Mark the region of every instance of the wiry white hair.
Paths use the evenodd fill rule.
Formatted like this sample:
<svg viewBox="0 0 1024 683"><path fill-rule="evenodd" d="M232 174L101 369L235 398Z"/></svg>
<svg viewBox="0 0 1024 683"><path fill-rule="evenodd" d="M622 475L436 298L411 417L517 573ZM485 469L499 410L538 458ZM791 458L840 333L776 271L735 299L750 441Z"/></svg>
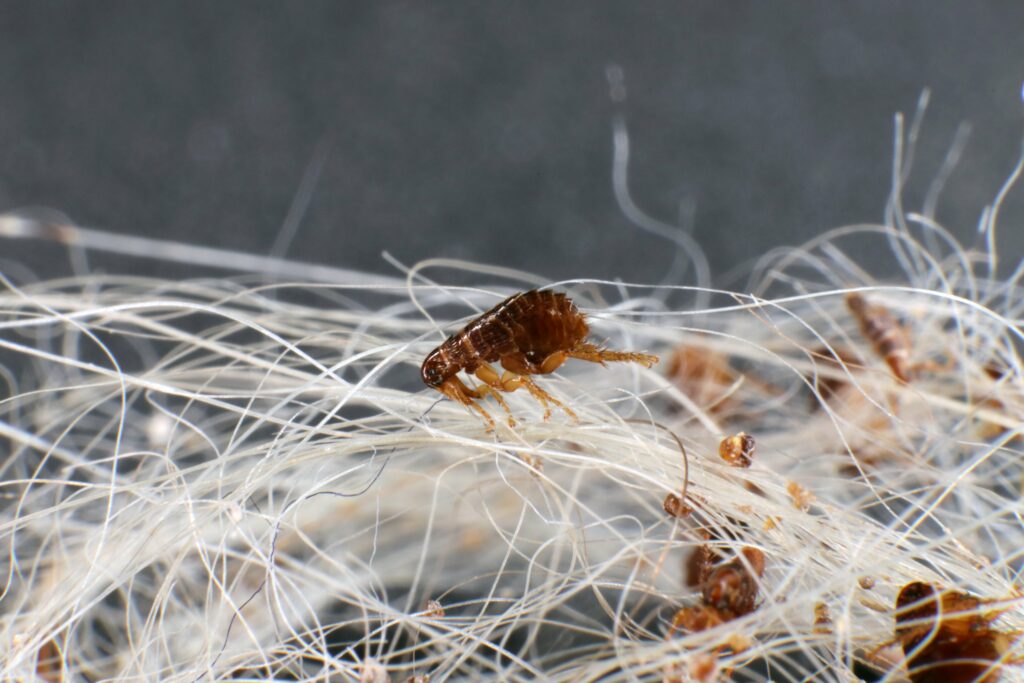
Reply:
<svg viewBox="0 0 1024 683"><path fill-rule="evenodd" d="M896 681L907 674L893 650L893 600L902 585L918 579L989 598L1014 597L1021 567L1024 387L1019 356L1023 299L1017 271L1000 278L995 225L1004 190L983 217L984 250L964 250L927 211L906 212L897 200L905 172L898 165L888 224L836 230L803 247L770 254L758 264L747 292L587 281L543 283L570 293L611 347L658 352L664 361L653 369L572 362L539 382L580 415L578 424L557 412L549 422L525 391L507 397L520 425L489 433L479 417L418 383L419 363L441 338L509 293L544 282L526 273L432 261L398 279L243 260L239 268L274 272L274 278L174 281L96 274L26 285L4 277L0 300L0 568L0 659L4 680L391 680L686 681L708 662L745 680L848 681L858 660ZM698 591L684 584L684 560L705 541L725 558L750 545L767 559L754 612L706 632L669 634L675 611L700 604ZM906 328L917 373L910 383L898 383L861 333L843 300L850 290L887 309ZM110 236L22 215L0 218L4 235L48 235L94 248ZM844 243L877 241L902 269L903 279L881 282L844 254ZM750 469L732 468L717 455L719 439L742 430L756 437L757 451ZM690 516L671 518L661 502L685 486ZM471 272L477 287L438 284L454 268ZM1024 612L1012 603L999 628L1024 628ZM187 259L191 246L174 245L161 253ZM146 250L123 239L109 248Z"/></svg>

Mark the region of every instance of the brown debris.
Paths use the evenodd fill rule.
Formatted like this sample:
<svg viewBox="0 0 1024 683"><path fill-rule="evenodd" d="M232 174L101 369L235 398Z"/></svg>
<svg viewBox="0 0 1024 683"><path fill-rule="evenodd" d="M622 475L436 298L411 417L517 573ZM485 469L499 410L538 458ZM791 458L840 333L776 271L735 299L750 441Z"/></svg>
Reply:
<svg viewBox="0 0 1024 683"><path fill-rule="evenodd" d="M667 514L673 517L680 518L686 517L693 512L693 508L688 505L682 500L680 496L674 493L670 493L666 497L663 503L663 508Z"/></svg>
<svg viewBox="0 0 1024 683"><path fill-rule="evenodd" d="M895 638L902 646L910 679L914 683L995 683L1000 680L1003 664L1019 663L1007 657L1013 643L1021 634L1001 631L991 625L1007 608L987 609L991 602L963 592L937 589L933 584L917 581L904 585L896 599Z"/></svg>
<svg viewBox="0 0 1024 683"><path fill-rule="evenodd" d="M755 438L743 432L722 439L719 446L719 456L732 467L749 468L752 462L756 447Z"/></svg>
<svg viewBox="0 0 1024 683"><path fill-rule="evenodd" d="M795 508L803 512L808 512L814 499L814 495L794 481L790 481L787 486L787 489Z"/></svg>

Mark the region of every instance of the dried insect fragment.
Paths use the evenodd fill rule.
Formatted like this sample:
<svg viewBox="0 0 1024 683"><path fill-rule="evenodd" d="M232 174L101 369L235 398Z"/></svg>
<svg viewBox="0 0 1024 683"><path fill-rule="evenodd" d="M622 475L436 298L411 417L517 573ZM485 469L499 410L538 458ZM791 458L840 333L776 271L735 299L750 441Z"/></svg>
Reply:
<svg viewBox="0 0 1024 683"><path fill-rule="evenodd" d="M693 508L686 504L679 495L670 492L663 501L663 508L667 514L673 517L680 518L686 517L693 512Z"/></svg>
<svg viewBox="0 0 1024 683"><path fill-rule="evenodd" d="M819 634L828 634L832 632L832 620L830 611L827 604L823 602L817 602L814 608L814 617L813 632Z"/></svg>
<svg viewBox="0 0 1024 683"><path fill-rule="evenodd" d="M359 669L359 683L390 683L391 679L383 665L373 658L367 658L361 665Z"/></svg>
<svg viewBox="0 0 1024 683"><path fill-rule="evenodd" d="M842 393L849 387L849 381L844 376L848 373L861 368L855 356L851 351L838 347L819 346L809 352L818 370L815 374L806 376L807 381L817 390L811 398L811 407L813 411L820 408L823 402L828 402Z"/></svg>
<svg viewBox="0 0 1024 683"><path fill-rule="evenodd" d="M50 639L42 644L36 652L35 667L35 676L46 683L57 683L64 680L64 664L61 651L58 647L55 639ZM17 651L27 646L29 635L21 633L15 633L11 638L11 644ZM31 680L37 680L34 676Z"/></svg>
<svg viewBox="0 0 1024 683"><path fill-rule="evenodd" d="M707 654L700 654L692 657L689 668L689 673L692 679L701 683L710 683L717 680L720 669L717 659L711 655Z"/></svg>
<svg viewBox="0 0 1024 683"><path fill-rule="evenodd" d="M911 342L905 328L899 324L888 309L881 305L871 304L859 293L853 292L846 295L846 303L849 310L858 323L862 334L870 343L874 351L889 367L895 377L902 382L909 382L911 370L909 361Z"/></svg>
<svg viewBox="0 0 1024 683"><path fill-rule="evenodd" d="M883 466L897 465L912 459L893 424L895 415L914 415L914 405L906 405L908 398L895 391L884 395L885 401L879 402L871 398L852 380L864 368L854 359L852 352L837 346L831 347L821 346L810 352L817 371L804 376L812 388L811 409L813 413L825 408L852 427L843 434L843 438L824 446L830 450L835 449L850 456L850 461L839 463L839 472L846 476L857 477L866 475Z"/></svg>
<svg viewBox="0 0 1024 683"><path fill-rule="evenodd" d="M809 511L814 498L812 494L795 481L790 481L787 485L787 490L795 508L803 512Z"/></svg>
<svg viewBox="0 0 1024 683"><path fill-rule="evenodd" d="M899 647L890 643L886 646L869 650L858 648L854 651L850 668L855 680L866 681L877 681L890 680L894 683L906 683L910 680L903 674L903 654Z"/></svg>
<svg viewBox="0 0 1024 683"><path fill-rule="evenodd" d="M752 462L756 447L756 443L753 437L743 432L724 438L719 444L719 455L725 462L734 467L749 468Z"/></svg>
<svg viewBox="0 0 1024 683"><path fill-rule="evenodd" d="M669 361L667 376L674 383L701 408L712 414L727 410L734 401L730 399L730 387L737 383L740 376L730 365L727 359L722 355L704 348L692 346L680 346L674 352Z"/></svg>
<svg viewBox="0 0 1024 683"><path fill-rule="evenodd" d="M744 547L740 556L731 561L715 566L703 582L702 598L705 605L713 607L721 613L728 614L735 618L748 614L754 610L758 590L759 578L763 575L765 559L761 551L752 547Z"/></svg>
<svg viewBox="0 0 1024 683"><path fill-rule="evenodd" d="M432 599L426 602L424 609L424 615L433 618L441 618L445 616L445 610L439 601Z"/></svg>
<svg viewBox="0 0 1024 683"><path fill-rule="evenodd" d="M698 653L689 657L687 666L680 664L674 664L666 666L663 673L662 683L712 683L720 678L721 669L718 660L714 655L706 653Z"/></svg>
<svg viewBox="0 0 1024 683"><path fill-rule="evenodd" d="M39 649L37 663L37 673L40 678L48 683L58 683L65 680L65 676L63 659L55 641L51 639L48 641Z"/></svg>
<svg viewBox="0 0 1024 683"><path fill-rule="evenodd" d="M701 582L701 605L680 608L673 618L670 635L677 630L697 632L709 629L753 612L756 606L760 576L764 573L765 559L761 550L749 546L743 548L740 555L732 560L714 565L710 565L711 549L704 551Z"/></svg>
<svg viewBox="0 0 1024 683"><path fill-rule="evenodd" d="M730 617L709 606L698 605L682 608L677 611L673 618L669 633L670 637L677 631L696 633L714 628L729 621Z"/></svg>
<svg viewBox="0 0 1024 683"><path fill-rule="evenodd" d="M575 419L573 411L538 386L529 376L552 373L571 357L603 364L607 362L636 362L651 368L659 359L649 354L608 350L585 341L590 330L585 317L564 293L533 290L511 296L466 325L427 355L421 367L422 381L449 398L475 410L494 428L494 419L475 401L489 394L493 396L507 413L510 427L515 424L508 406L499 392L512 392L523 386L545 407L545 420L551 416L550 404L555 404ZM461 371L473 374L484 384L475 389L466 386L456 375ZM498 361L506 372L499 374L491 365Z"/></svg>
<svg viewBox="0 0 1024 683"><path fill-rule="evenodd" d="M717 547L707 542L714 540L721 541L739 542L741 533L747 528L746 523L728 517L728 524L723 527L700 527L696 529L696 534L705 542L695 548L688 558L684 566L684 585L691 588L701 587L714 567L727 559Z"/></svg>
<svg viewBox="0 0 1024 683"><path fill-rule="evenodd" d="M1005 609L985 609L990 602L966 593L949 590L937 590L933 584L917 581L905 585L896 598L895 636L902 646L910 679L914 683L966 683L971 680L980 683L997 683L1004 665L1017 662L1007 657L1013 641L1021 634L1000 631L992 627L992 623Z"/></svg>
<svg viewBox="0 0 1024 683"><path fill-rule="evenodd" d="M696 587L701 586L708 575L712 566L722 558L707 544L702 544L695 549L686 561L684 583L688 587ZM705 537L710 538L709 534L705 533Z"/></svg>
<svg viewBox="0 0 1024 683"><path fill-rule="evenodd" d="M982 439L991 440L1002 438L1009 431L1007 424L1019 423L1021 419L1021 398L1020 385L1011 368L1000 362L990 361L982 367L984 378L990 381L986 396L979 399L975 396L975 404L978 409L1006 417L1005 423L981 419L978 430ZM1016 438L1020 438L1019 433Z"/></svg>

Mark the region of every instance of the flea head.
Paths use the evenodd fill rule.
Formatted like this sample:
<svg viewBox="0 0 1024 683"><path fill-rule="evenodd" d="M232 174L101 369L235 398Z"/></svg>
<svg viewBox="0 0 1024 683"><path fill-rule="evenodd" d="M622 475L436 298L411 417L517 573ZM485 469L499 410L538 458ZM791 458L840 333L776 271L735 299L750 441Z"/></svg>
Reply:
<svg viewBox="0 0 1024 683"><path fill-rule="evenodd" d="M424 361L421 367L421 376L423 381L426 385L437 389L452 373L448 371L448 364L446 360L443 356L439 347L429 354Z"/></svg>

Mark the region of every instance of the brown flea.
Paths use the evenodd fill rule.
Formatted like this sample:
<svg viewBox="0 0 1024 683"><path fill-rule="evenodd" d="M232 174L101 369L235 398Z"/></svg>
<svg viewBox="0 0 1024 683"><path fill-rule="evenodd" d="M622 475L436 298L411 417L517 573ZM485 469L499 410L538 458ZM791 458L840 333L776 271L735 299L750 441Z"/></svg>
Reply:
<svg viewBox="0 0 1024 683"><path fill-rule="evenodd" d="M585 341L590 330L585 317L564 293L533 290L511 296L466 325L463 329L449 337L426 357L420 370L424 383L452 399L475 410L494 428L494 420L475 400L491 394L507 413L510 427L516 423L500 392L510 392L524 386L545 408L545 420L551 416L550 404L555 404L575 419L575 413L532 381L528 376L552 373L570 357L603 364L607 362L636 362L649 367L658 361L658 357L648 354L608 350ZM456 376L460 370L475 375L483 384L474 390L466 385ZM506 372L499 374L491 365L497 361Z"/></svg>
<svg viewBox="0 0 1024 683"><path fill-rule="evenodd" d="M872 590L875 585L875 579L870 576L861 576L858 580L859 586L864 590Z"/></svg>
<svg viewBox="0 0 1024 683"><path fill-rule="evenodd" d="M1003 664L1014 663L1007 656L1013 640L1021 634L998 631L991 624L1005 609L985 609L986 601L966 593L949 590L937 590L934 585L923 582L910 582L902 588L896 600L895 636L902 646L910 679L914 683L997 683Z"/></svg>
<svg viewBox="0 0 1024 683"><path fill-rule="evenodd" d="M720 442L719 449L719 454L722 459L730 465L734 467L738 467L747 468L751 465L756 445L754 438L743 432L738 433L738 434L726 437Z"/></svg>
<svg viewBox="0 0 1024 683"><path fill-rule="evenodd" d="M846 295L847 307L860 326L862 335L870 342L876 354L883 359L897 379L905 383L910 381L910 339L904 327L900 325L887 308L883 306L870 304L861 294L854 292Z"/></svg>

